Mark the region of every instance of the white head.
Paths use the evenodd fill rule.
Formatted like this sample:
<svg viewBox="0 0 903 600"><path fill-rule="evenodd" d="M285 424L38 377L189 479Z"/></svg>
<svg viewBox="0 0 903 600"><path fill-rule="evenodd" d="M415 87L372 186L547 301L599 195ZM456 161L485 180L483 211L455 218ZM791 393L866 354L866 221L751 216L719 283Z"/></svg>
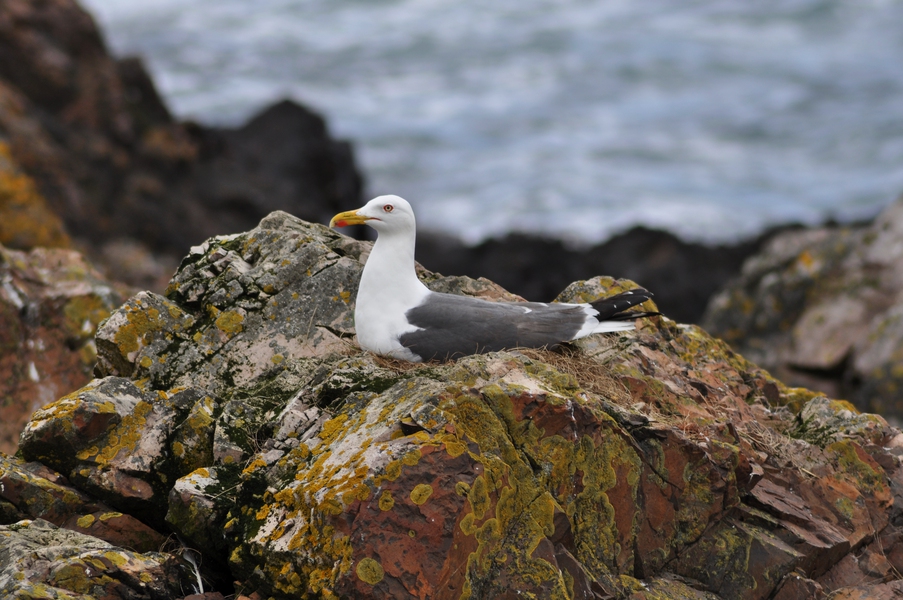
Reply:
<svg viewBox="0 0 903 600"><path fill-rule="evenodd" d="M360 209L341 213L332 218L330 222L330 227L342 227L355 224L365 224L372 227L380 234L410 231L412 232L416 230L415 216L409 203L401 197L394 195L383 195L373 199Z"/></svg>

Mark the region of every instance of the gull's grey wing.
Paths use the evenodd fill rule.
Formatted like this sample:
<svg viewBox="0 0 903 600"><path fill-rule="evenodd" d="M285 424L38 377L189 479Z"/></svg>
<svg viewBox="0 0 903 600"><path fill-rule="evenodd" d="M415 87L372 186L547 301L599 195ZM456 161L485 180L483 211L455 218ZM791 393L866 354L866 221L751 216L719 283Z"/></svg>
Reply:
<svg viewBox="0 0 903 600"><path fill-rule="evenodd" d="M551 347L570 340L580 331L589 316L583 307L556 304L491 302L470 297L432 292L423 303L405 312L408 322L421 329L399 336L400 343L423 360L447 360L473 354L489 352L518 347Z"/></svg>

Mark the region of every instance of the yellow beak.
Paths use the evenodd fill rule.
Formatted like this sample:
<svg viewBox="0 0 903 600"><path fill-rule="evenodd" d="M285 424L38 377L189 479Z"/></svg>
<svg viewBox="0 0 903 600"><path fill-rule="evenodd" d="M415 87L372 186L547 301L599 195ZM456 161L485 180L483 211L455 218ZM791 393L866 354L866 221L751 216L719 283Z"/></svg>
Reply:
<svg viewBox="0 0 903 600"><path fill-rule="evenodd" d="M331 227L344 227L350 225L364 224L370 218L359 214L358 215L357 210L353 210L340 213L334 216L331 220L329 226Z"/></svg>

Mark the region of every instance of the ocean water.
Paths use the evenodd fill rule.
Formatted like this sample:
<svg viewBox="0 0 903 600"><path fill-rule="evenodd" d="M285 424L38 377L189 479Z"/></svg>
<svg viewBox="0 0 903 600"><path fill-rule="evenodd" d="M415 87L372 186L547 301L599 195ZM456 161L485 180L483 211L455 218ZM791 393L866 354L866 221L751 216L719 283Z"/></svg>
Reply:
<svg viewBox="0 0 903 600"><path fill-rule="evenodd" d="M687 239L718 242L750 237L771 224L871 217L903 191L903 0L719 0L678 2L658 0L256 0L81 0L99 21L115 55L141 54L175 115L209 124L237 125L278 98L291 97L325 114L333 134L354 141L370 194L396 193L409 199L417 210L419 225L452 233L472 242L514 230L548 234L578 243L600 241L637 223L669 230Z"/></svg>

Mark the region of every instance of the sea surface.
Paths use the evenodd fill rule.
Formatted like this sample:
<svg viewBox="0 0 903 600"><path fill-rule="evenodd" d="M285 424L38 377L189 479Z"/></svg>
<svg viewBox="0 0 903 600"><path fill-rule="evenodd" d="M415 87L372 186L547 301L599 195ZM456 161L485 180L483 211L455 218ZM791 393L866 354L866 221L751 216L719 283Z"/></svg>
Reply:
<svg viewBox="0 0 903 600"><path fill-rule="evenodd" d="M735 241L778 223L860 219L872 216L903 192L903 0L719 0L678 2L659 0L219 0L81 0L97 18L115 55L141 54L174 114L208 124L237 125L280 98L291 97L326 115L333 135L354 141L370 195L396 193L414 203L420 226L446 231L471 242L515 230L547 234L578 243L600 241L635 224L667 229L693 241Z"/></svg>

